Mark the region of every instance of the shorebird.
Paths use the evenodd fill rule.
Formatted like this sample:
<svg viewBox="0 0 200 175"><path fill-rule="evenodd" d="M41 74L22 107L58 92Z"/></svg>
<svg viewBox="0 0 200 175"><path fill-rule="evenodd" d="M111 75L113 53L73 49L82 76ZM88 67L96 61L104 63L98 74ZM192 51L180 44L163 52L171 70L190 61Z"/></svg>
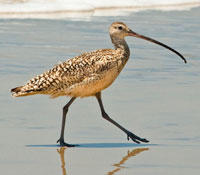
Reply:
<svg viewBox="0 0 200 175"><path fill-rule="evenodd" d="M56 65L51 69L47 71L42 74L35 77L28 81L25 85L21 86L11 89L12 96L17 97L33 95L37 94L41 94L50 95L51 98L55 98L61 96L68 96L72 98L69 101L63 108L62 122L60 138L57 142L62 146L68 146L66 147L77 146L75 145L69 144L64 141L64 136L65 122L67 113L70 106L74 101L78 97L84 97L95 96L97 100L101 110L102 117L113 124L121 130L127 135L127 139L129 140L129 138L134 142L138 143L143 142L149 142L147 139L139 137L128 130L109 117L104 108L101 96L101 91L110 86L117 77L127 62L130 55L130 51L125 39L126 36L131 36L139 38L155 43L164 47L170 50L175 53L182 58L185 63L187 62L185 58L178 52L172 48L160 42L153 39L137 33L133 31L125 24L121 22L115 22L110 25L109 32L113 44L115 48L113 49L102 49L90 52L83 53L82 55L72 58L60 64Z"/></svg>

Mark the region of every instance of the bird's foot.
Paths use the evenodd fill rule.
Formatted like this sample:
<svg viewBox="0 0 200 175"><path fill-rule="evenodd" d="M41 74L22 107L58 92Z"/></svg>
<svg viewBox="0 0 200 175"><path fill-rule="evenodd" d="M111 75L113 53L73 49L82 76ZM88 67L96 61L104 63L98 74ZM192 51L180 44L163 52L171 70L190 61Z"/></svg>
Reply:
<svg viewBox="0 0 200 175"><path fill-rule="evenodd" d="M60 139L56 142L61 144L59 145L62 147L75 147L80 145L74 144L69 144L64 142L64 139Z"/></svg>
<svg viewBox="0 0 200 175"><path fill-rule="evenodd" d="M148 143L149 141L147 139L143 138L141 138L130 132L128 132L127 135L127 139L128 141L131 137L132 141L134 141L136 143L140 144L140 142L143 142Z"/></svg>

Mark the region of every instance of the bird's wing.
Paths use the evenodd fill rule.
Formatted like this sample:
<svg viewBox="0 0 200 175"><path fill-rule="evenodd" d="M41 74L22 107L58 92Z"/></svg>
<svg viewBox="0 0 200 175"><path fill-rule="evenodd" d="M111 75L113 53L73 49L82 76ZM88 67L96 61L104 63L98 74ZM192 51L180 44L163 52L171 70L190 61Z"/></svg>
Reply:
<svg viewBox="0 0 200 175"><path fill-rule="evenodd" d="M104 50L99 50L92 52L85 53L81 55L68 60L65 62L54 67L53 69L57 69L54 71L57 72L56 70L60 69L58 77L62 77L62 82L66 83L66 81L70 83L68 85L78 83L82 81L86 78L96 75L100 75L106 71L106 70L110 69L115 66L116 66L115 51L116 50L108 49L102 49Z"/></svg>
<svg viewBox="0 0 200 175"><path fill-rule="evenodd" d="M33 78L24 85L22 89L24 92L31 93L48 93L55 90L55 89L59 89L61 90L69 87L73 85L81 82L90 77L97 78L103 74L106 70L110 69L115 66L116 66L116 58L115 50L109 49L104 49L95 51L92 52L88 52L76 57L69 59L66 61L60 64L56 65L51 69L48 71L44 72L44 73Z"/></svg>

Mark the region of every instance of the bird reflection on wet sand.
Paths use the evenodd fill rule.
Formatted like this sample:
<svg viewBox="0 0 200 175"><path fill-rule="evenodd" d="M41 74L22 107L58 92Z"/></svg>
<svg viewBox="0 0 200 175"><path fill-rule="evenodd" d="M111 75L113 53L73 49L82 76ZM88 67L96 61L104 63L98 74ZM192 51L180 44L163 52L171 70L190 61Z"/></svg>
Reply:
<svg viewBox="0 0 200 175"><path fill-rule="evenodd" d="M62 171L62 175L67 175L65 165L65 159L64 155L66 147L62 147L59 149L57 149L57 151L60 155L61 165Z"/></svg>
<svg viewBox="0 0 200 175"><path fill-rule="evenodd" d="M130 157L135 156L144 151L146 151L150 149L148 148L136 148L138 149L134 149L131 151L128 150L128 151L127 155L123 157L121 161L118 162L120 163L113 164L113 166L117 167L113 170L107 173L107 175L113 175L117 172L121 170L121 168L125 168L126 167L122 166Z"/></svg>
<svg viewBox="0 0 200 175"><path fill-rule="evenodd" d="M126 167L122 166L128 159L132 157L137 155L142 152L145 151L149 150L149 148L136 148L138 149L134 149L131 151L128 150L127 156L126 154L123 158L122 156L122 159L118 162L120 163L116 163L112 165L115 167L112 171L107 172L107 175L113 175L117 172L121 170L121 169ZM64 147L59 148L61 149L57 149L58 154L59 152L61 162L62 174L63 175L67 175L67 173L65 165L65 150L68 148Z"/></svg>

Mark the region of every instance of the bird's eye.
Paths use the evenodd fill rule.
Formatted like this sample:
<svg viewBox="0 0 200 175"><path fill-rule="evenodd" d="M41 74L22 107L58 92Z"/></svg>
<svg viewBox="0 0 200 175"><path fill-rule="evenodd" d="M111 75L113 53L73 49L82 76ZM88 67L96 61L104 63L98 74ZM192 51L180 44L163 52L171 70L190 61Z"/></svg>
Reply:
<svg viewBox="0 0 200 175"><path fill-rule="evenodd" d="M121 30L122 30L122 26L119 26L118 29Z"/></svg>

